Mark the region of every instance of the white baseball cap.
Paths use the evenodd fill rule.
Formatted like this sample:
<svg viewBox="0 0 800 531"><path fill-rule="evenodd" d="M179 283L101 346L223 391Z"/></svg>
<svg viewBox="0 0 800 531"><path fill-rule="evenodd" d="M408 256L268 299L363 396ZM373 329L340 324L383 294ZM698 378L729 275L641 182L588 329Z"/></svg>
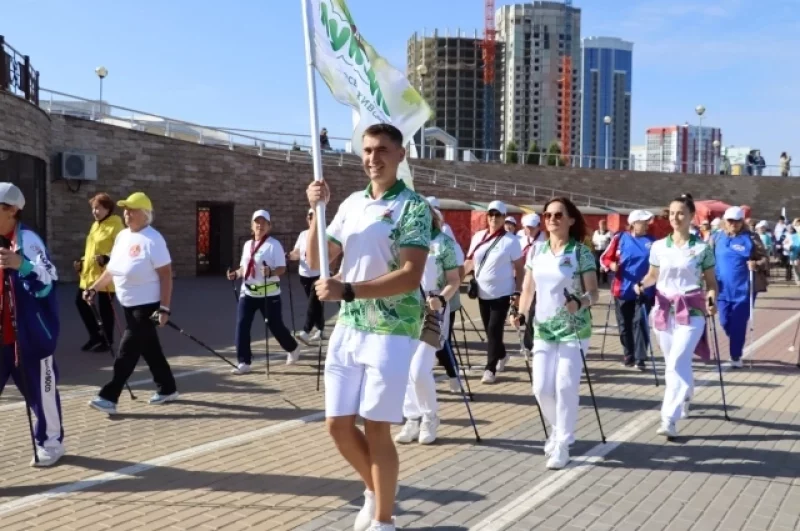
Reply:
<svg viewBox="0 0 800 531"><path fill-rule="evenodd" d="M644 221L648 221L653 218L653 214L649 211L645 210L633 210L628 217L628 224L632 224L635 222Z"/></svg>
<svg viewBox="0 0 800 531"><path fill-rule="evenodd" d="M539 227L541 222L540 216L535 213L531 213L526 215L522 217L522 223L523 227Z"/></svg>
<svg viewBox="0 0 800 531"><path fill-rule="evenodd" d="M717 227L721 224L721 220L720 218L716 218L711 221L711 226L713 227Z"/></svg>
<svg viewBox="0 0 800 531"><path fill-rule="evenodd" d="M740 221L744 219L744 211L740 207L736 206L732 206L726 210L723 217L726 220Z"/></svg>
<svg viewBox="0 0 800 531"><path fill-rule="evenodd" d="M15 206L21 210L25 207L25 199L20 189L12 183L6 182L2 182L0 185L0 203Z"/></svg>
<svg viewBox="0 0 800 531"><path fill-rule="evenodd" d="M517 222L515 218L511 216L509 216L505 218L505 223L510 223L516 226L517 224Z"/></svg>
<svg viewBox="0 0 800 531"><path fill-rule="evenodd" d="M266 221L271 222L271 220L269 212L265 210L261 209L254 212L252 217L251 220L254 221L258 218L261 217L265 219Z"/></svg>
<svg viewBox="0 0 800 531"><path fill-rule="evenodd" d="M762 220L757 223L756 228L769 228L769 224L766 220Z"/></svg>
<svg viewBox="0 0 800 531"><path fill-rule="evenodd" d="M496 210L505 216L507 213L507 208L505 204L501 201L496 200L489 203L486 209L487 212L492 210Z"/></svg>
<svg viewBox="0 0 800 531"><path fill-rule="evenodd" d="M438 199L434 196L430 196L426 198L426 200L430 206L436 209L440 209L440 204Z"/></svg>

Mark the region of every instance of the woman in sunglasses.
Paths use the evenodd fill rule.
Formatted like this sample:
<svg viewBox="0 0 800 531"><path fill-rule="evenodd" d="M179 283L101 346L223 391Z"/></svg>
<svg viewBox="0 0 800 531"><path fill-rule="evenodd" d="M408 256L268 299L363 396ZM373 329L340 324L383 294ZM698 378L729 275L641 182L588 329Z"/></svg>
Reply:
<svg viewBox="0 0 800 531"><path fill-rule="evenodd" d="M478 232L473 236L465 265L465 272L474 274L470 294L471 298L478 298L481 317L487 337L488 349L488 357L482 381L486 384L495 383L496 371L503 372L506 364L506 352L503 339L505 323L512 297L517 298L524 273L522 253L518 238L512 233L505 232L504 217L507 213L506 205L500 201L492 201L487 208L487 229Z"/></svg>
<svg viewBox="0 0 800 531"><path fill-rule="evenodd" d="M716 314L717 281L715 274L715 256L711 246L690 232L692 220L695 214L695 205L690 194L685 194L671 201L669 208L669 220L673 230L666 238L656 241L651 247L649 272L634 288L639 295L652 285L656 287L655 306L653 313L654 328L665 360L665 392L661 412L662 421L657 433L670 438L677 436L676 421L688 417L688 405L693 393L693 380L692 357L694 353L705 359L710 358L710 350L706 341L706 314Z"/></svg>
<svg viewBox="0 0 800 531"><path fill-rule="evenodd" d="M583 365L582 355L587 350L592 331L590 308L598 299L596 264L590 247L583 243L586 233L585 221L577 207L567 198L553 198L546 204L542 215L549 237L545 243L535 247L527 260L525 277L520 300L521 312L512 316L512 325L519 327L525 324L535 294L533 357L533 391L551 428L544 452L548 456L547 469L563 469L569 461L569 446L575 441L574 432L578 416L580 379Z"/></svg>

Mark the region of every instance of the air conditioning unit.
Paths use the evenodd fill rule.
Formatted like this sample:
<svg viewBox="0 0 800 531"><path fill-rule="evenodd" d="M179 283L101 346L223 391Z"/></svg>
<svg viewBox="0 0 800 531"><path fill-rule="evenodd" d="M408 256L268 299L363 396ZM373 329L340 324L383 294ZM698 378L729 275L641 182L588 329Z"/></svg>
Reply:
<svg viewBox="0 0 800 531"><path fill-rule="evenodd" d="M90 181L97 181L97 155L93 154L74 151L64 151L58 155L58 163L56 167L60 170L58 177L65 180Z"/></svg>

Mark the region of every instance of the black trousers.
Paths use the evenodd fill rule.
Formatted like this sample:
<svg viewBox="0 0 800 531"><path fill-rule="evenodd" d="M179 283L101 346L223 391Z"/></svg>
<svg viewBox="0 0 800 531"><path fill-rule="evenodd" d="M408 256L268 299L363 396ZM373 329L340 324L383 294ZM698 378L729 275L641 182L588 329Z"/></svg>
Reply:
<svg viewBox="0 0 800 531"><path fill-rule="evenodd" d="M168 395L176 392L176 384L169 364L166 359L161 347L156 324L149 318L160 306L160 302L131 307L123 307L126 326L121 339L118 356L114 363L112 380L101 389L98 396L112 402L117 403L125 383L133 373L140 357L144 358L149 368L158 392L163 395Z"/></svg>
<svg viewBox="0 0 800 531"><path fill-rule="evenodd" d="M449 354L446 349L442 349L436 352L436 356L441 366L445 368L446 373L449 378L456 378L456 373L455 368ZM455 356L455 350L456 346L453 344L454 332L454 324L456 312L451 310L450 315L450 319L448 335L447 337L450 342L450 346L453 351L453 356Z"/></svg>
<svg viewBox="0 0 800 531"><path fill-rule="evenodd" d="M114 339L114 323L113 294L106 292L97 292L96 298L102 323L106 338L113 343ZM83 299L83 289L78 289L75 301L80 317L89 335L90 340L99 343L102 341L101 333L91 308Z"/></svg>
<svg viewBox="0 0 800 531"><path fill-rule="evenodd" d="M306 333L310 333L315 326L321 332L324 328L325 322L322 303L319 299L314 288L314 283L320 278L319 276L311 277L305 277L300 274L300 281L308 299L305 323L303 329Z"/></svg>
<svg viewBox="0 0 800 531"><path fill-rule="evenodd" d="M615 299L615 312L621 341L626 362L639 361L645 361L648 357L648 341L646 324L641 310L643 303L648 316L655 301L646 297L642 303L639 299L631 300Z"/></svg>
<svg viewBox="0 0 800 531"><path fill-rule="evenodd" d="M479 298L479 309L487 338L488 348L487 364L485 369L495 373L498 361L506 357L506 351L504 343L504 334L505 324L510 306L510 296L506 296L495 299L487 300Z"/></svg>
<svg viewBox="0 0 800 531"><path fill-rule="evenodd" d="M608 272L602 270L600 263L600 258L604 251L593 250L593 254L595 258L597 277L599 283L608 283Z"/></svg>
<svg viewBox="0 0 800 531"><path fill-rule="evenodd" d="M251 328L256 312L260 312L268 321L268 328L283 349L287 352L294 352L298 346L297 342L282 320L282 304L280 295L269 296L265 298L252 297L244 295L239 298L237 317L237 324L235 341L237 352L238 363L252 364L251 337Z"/></svg>

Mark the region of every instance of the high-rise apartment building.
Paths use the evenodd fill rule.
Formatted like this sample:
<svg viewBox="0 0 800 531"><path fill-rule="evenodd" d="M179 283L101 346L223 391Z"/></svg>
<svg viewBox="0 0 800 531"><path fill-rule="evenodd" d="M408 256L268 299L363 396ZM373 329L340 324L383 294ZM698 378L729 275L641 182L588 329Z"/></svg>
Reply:
<svg viewBox="0 0 800 531"><path fill-rule="evenodd" d="M415 34L409 39L407 47L407 76L410 82L420 93L432 109L433 117L426 125L438 127L456 138L459 150L470 149L476 157L482 157L484 121L484 94L482 40L476 31L472 37L463 36L460 30L453 36L441 34L435 29L432 36ZM443 158L445 151L444 146L435 144L433 139L426 139L428 156ZM495 145L499 145L499 125L496 118ZM497 43L497 57L503 56L503 44ZM499 116L499 100L496 99L495 116ZM495 85L495 91L502 81L498 79Z"/></svg>
<svg viewBox="0 0 800 531"><path fill-rule="evenodd" d="M630 151L633 43L611 37L590 37L583 40L583 70L581 104L581 167L628 169Z"/></svg>
<svg viewBox="0 0 800 531"><path fill-rule="evenodd" d="M498 94L501 106L497 121L501 128L500 135L501 146L506 146L513 141L519 149L525 150L534 142L543 150L554 142L562 142L562 111L567 111L570 143L568 153L578 155L580 145L580 117L579 78L581 70L580 9L567 6L564 2L538 1L528 3L502 6L496 12L497 37L505 46L505 53L501 54L502 64L497 76L504 79ZM566 52L571 55L572 72L563 72L563 58ZM565 97L568 97L568 107L564 110ZM564 83L569 83L566 92Z"/></svg>
<svg viewBox="0 0 800 531"><path fill-rule="evenodd" d="M720 128L684 124L664 127L655 127L647 129L646 142L646 171L688 173L718 173L720 164L719 155L719 148L722 144L722 137ZM718 141L717 147L713 144Z"/></svg>

